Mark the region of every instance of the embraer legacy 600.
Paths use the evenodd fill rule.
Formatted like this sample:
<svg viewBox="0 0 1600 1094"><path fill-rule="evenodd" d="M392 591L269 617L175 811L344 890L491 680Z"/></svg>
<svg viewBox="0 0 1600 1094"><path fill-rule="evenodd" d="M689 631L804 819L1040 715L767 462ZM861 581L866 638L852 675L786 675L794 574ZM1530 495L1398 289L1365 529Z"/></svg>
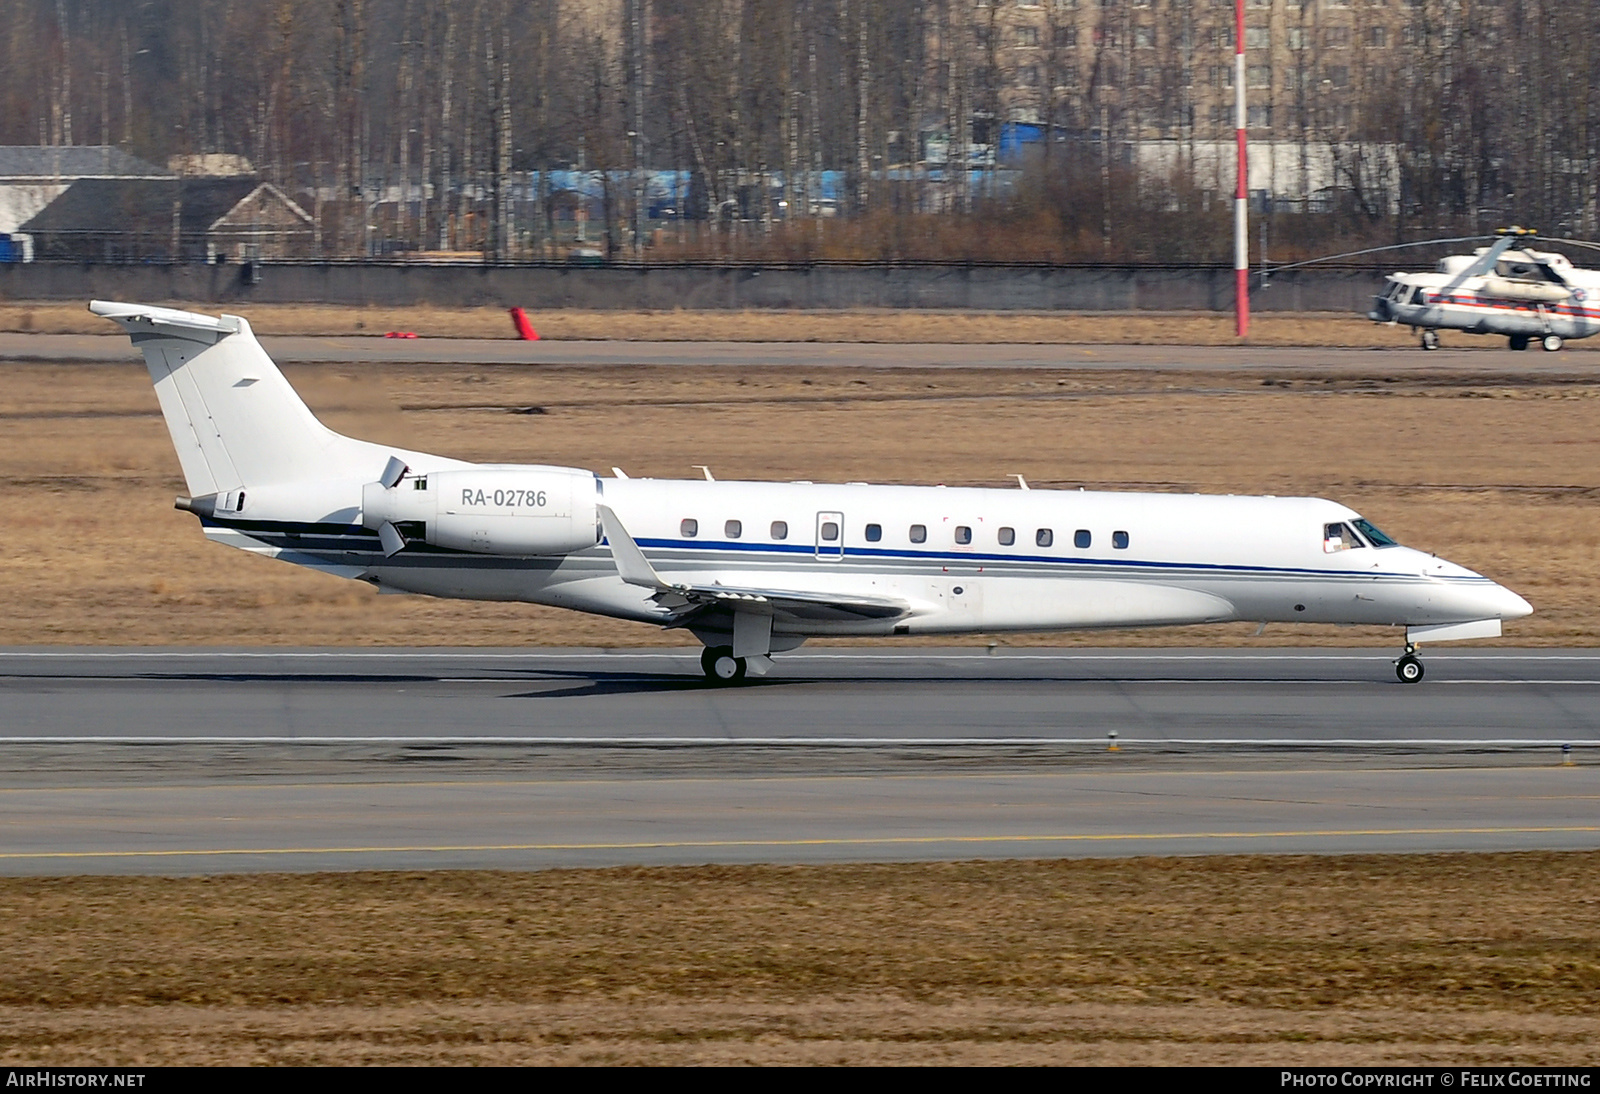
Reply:
<svg viewBox="0 0 1600 1094"><path fill-rule="evenodd" d="M400 592L551 605L691 631L705 646L701 664L712 683L770 670L772 657L813 637L1035 631L1253 621L1405 626L1405 654L1395 662L1402 682L1421 680L1418 642L1498 636L1502 620L1528 615L1527 601L1478 573L1396 543L1347 507L1320 499L1028 490L907 486L635 479L558 466L476 464L344 437L317 421L238 316L212 317L157 307L96 301L90 311L122 324L144 355L190 492L176 506L196 515L211 540Z"/></svg>

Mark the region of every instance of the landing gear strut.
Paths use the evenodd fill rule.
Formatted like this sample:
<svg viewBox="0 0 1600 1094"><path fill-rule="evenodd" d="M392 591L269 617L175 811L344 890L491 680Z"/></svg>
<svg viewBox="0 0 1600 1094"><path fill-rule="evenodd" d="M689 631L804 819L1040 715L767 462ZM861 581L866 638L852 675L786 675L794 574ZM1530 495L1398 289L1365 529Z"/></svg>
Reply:
<svg viewBox="0 0 1600 1094"><path fill-rule="evenodd" d="M1410 684L1419 683L1424 677L1424 666L1415 653L1415 645L1407 643L1402 657L1395 661L1396 674L1400 682Z"/></svg>
<svg viewBox="0 0 1600 1094"><path fill-rule="evenodd" d="M1427 351L1437 350L1440 346L1440 341L1439 336L1436 330L1428 329L1424 329L1420 336L1421 347Z"/></svg>
<svg viewBox="0 0 1600 1094"><path fill-rule="evenodd" d="M742 681L746 676L748 666L746 658L734 658L732 647L726 646L704 648L701 657L701 664L708 681L714 685L726 685Z"/></svg>

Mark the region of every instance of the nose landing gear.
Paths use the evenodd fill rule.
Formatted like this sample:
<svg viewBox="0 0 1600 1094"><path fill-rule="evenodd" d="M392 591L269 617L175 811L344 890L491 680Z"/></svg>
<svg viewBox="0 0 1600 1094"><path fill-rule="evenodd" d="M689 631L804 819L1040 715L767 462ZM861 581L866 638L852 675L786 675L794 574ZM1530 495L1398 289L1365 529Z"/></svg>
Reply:
<svg viewBox="0 0 1600 1094"><path fill-rule="evenodd" d="M1416 655L1414 645L1407 642L1403 656L1395 661L1396 674L1400 682L1410 684L1418 683L1423 679L1425 671L1423 664Z"/></svg>
<svg viewBox="0 0 1600 1094"><path fill-rule="evenodd" d="M1426 351L1432 351L1440 348L1440 339L1436 330L1430 329L1426 329L1421 332L1420 339L1421 347Z"/></svg>

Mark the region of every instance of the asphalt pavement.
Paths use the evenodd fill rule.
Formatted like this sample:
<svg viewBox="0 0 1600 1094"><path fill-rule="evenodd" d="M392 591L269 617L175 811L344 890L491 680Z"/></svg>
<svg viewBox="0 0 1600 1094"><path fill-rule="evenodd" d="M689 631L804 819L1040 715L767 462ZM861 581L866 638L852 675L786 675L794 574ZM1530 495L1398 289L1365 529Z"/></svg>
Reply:
<svg viewBox="0 0 1600 1094"><path fill-rule="evenodd" d="M1430 652L1424 684L1399 685L1384 650L804 650L783 656L767 680L731 689L704 685L692 650L0 650L0 874L147 873L883 860L1153 854L1421 851L1600 848L1600 650L1476 650Z"/></svg>
<svg viewBox="0 0 1600 1094"><path fill-rule="evenodd" d="M1290 371L1323 374L1404 375L1465 372L1566 375L1600 365L1600 359L1585 351L1511 352L1502 340L1458 335L1459 343L1431 353L1412 348L1365 348L1127 345L1114 343L1116 316L1107 317L1107 344L867 344L807 342L553 341L523 342L511 339L389 339L373 336L261 336L262 347L279 363L532 365L591 366L721 366L917 368L1022 368L1115 370ZM0 361L63 363L139 362L137 351L124 334L86 335L0 333Z"/></svg>

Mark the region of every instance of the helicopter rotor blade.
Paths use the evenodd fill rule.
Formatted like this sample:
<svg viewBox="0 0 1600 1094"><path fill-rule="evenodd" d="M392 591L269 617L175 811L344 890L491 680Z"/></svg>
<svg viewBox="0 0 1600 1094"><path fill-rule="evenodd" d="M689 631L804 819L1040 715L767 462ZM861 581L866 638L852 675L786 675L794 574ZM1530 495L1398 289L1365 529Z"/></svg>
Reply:
<svg viewBox="0 0 1600 1094"><path fill-rule="evenodd" d="M1600 250L1600 242L1579 240L1560 237L1539 237L1541 242L1566 244L1593 250Z"/></svg>
<svg viewBox="0 0 1600 1094"><path fill-rule="evenodd" d="M1319 263L1409 248L1443 244L1492 240L1498 237L1490 235L1474 235L1470 236L1425 240L1365 249L1324 256L1296 263L1266 267L1264 273L1273 274Z"/></svg>

